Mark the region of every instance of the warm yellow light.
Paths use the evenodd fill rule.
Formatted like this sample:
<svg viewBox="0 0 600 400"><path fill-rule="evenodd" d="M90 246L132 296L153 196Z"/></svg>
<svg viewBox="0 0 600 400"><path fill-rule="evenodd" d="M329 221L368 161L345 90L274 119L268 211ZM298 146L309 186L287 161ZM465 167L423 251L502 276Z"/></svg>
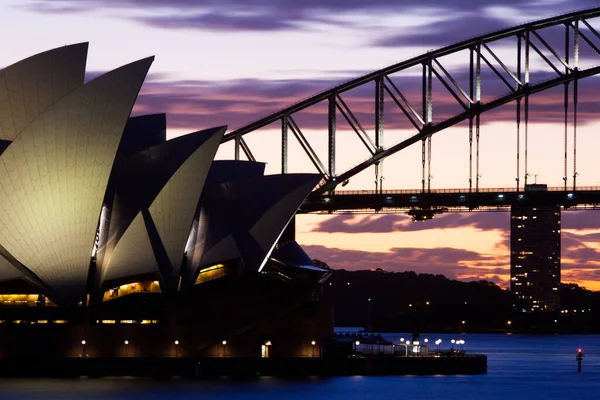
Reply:
<svg viewBox="0 0 600 400"><path fill-rule="evenodd" d="M223 345L226 345L227 343L226 339L225 341L224 339L222 342Z"/></svg>
<svg viewBox="0 0 600 400"><path fill-rule="evenodd" d="M316 341L313 340L311 343L311 345L314 345L312 346L316 345Z"/></svg>
<svg viewBox="0 0 600 400"><path fill-rule="evenodd" d="M175 340L174 343L176 346L179 345L179 341L177 340Z"/></svg>
<svg viewBox="0 0 600 400"><path fill-rule="evenodd" d="M462 322L461 320L462 324L463 324L467 323L466 322L464 319Z"/></svg>
<svg viewBox="0 0 600 400"><path fill-rule="evenodd" d="M83 339L81 342L82 345L85 345L86 343L85 339L84 341Z"/></svg>
<svg viewBox="0 0 600 400"><path fill-rule="evenodd" d="M512 321L509 320L508 322L507 320L507 324L510 325L512 324Z"/></svg>
<svg viewBox="0 0 600 400"><path fill-rule="evenodd" d="M271 346L272 344L270 340L268 341L266 341L265 344L267 346Z"/></svg>
<svg viewBox="0 0 600 400"><path fill-rule="evenodd" d="M125 345L128 345L129 343L128 339L127 341L126 339L124 342Z"/></svg>
<svg viewBox="0 0 600 400"><path fill-rule="evenodd" d="M104 324L115 324L116 322L116 320L102 320L101 323Z"/></svg>

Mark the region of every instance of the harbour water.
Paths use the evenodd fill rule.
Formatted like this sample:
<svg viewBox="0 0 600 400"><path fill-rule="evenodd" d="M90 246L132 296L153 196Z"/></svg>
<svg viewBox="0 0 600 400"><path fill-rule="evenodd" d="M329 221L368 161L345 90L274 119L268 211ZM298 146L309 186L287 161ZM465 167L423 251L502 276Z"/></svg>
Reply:
<svg viewBox="0 0 600 400"><path fill-rule="evenodd" d="M428 338L430 344L441 337L443 349L448 349L452 338L465 340L465 351L488 354L488 373L484 375L462 376L412 376L309 378L298 380L279 379L266 377L244 380L225 378L208 381L187 381L175 378L165 381L132 378L70 379L10 379L0 380L0 400L24 399L105 400L135 400L248 399L274 400L279 399L451 399L507 399L511 400L524 399L556 400L571 399L600 399L600 335L520 335L490 334L442 335L421 333L421 340ZM583 372L577 374L576 352L579 347L584 351ZM410 339L410 334L383 334L386 338L398 342L400 338Z"/></svg>

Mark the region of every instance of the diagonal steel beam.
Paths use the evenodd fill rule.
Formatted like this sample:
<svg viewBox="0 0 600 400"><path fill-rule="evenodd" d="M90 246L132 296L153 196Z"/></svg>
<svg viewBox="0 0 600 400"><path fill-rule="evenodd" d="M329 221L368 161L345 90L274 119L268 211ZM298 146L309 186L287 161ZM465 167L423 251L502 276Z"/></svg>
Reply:
<svg viewBox="0 0 600 400"><path fill-rule="evenodd" d="M563 75L563 73L547 58L531 40L529 40L529 47L531 47L548 65L559 75ZM535 32L534 31L530 32L535 34Z"/></svg>
<svg viewBox="0 0 600 400"><path fill-rule="evenodd" d="M429 125L420 132L405 140L375 155L370 159L363 162L338 176L338 181L342 182L346 180L383 159L396 153L421 140L425 139L429 136L455 125L474 116L494 109L517 99L523 98L542 91L576 80L600 74L600 66L578 71L549 80L535 85L525 86L514 92L489 102L476 105L470 109L453 117L434 125ZM315 193L320 193L320 189L318 189Z"/></svg>
<svg viewBox="0 0 600 400"><path fill-rule="evenodd" d="M535 30L530 31L532 32L540 42L541 43L554 55L556 59L562 63L565 68L570 69L571 69L568 63L569 62L566 62L564 58L559 55Z"/></svg>
<svg viewBox="0 0 600 400"><path fill-rule="evenodd" d="M392 93L387 84L384 83L384 88L397 106L398 106L407 118L418 131L422 129L421 125L418 125L405 108L400 102L394 94Z"/></svg>
<svg viewBox="0 0 600 400"><path fill-rule="evenodd" d="M338 94L336 105L341 114L342 114L348 123L371 154L375 154L376 150L375 144L346 104Z"/></svg>
<svg viewBox="0 0 600 400"><path fill-rule="evenodd" d="M362 126L360 122L356 117L350 108L342 98L340 95L337 95L337 106L340 111L350 126L356 133L360 139L371 153L374 154L377 148L375 144L369 135Z"/></svg>
<svg viewBox="0 0 600 400"><path fill-rule="evenodd" d="M515 89L505 77L499 73L499 72L483 54L480 54L480 56L492 71L511 91L515 91Z"/></svg>
<svg viewBox="0 0 600 400"><path fill-rule="evenodd" d="M286 113L291 114L299 111L323 101L333 92L342 93L372 81L378 76L391 74L421 64L431 58L437 58L471 48L481 43L487 43L517 35L526 35L530 30L541 29L571 22L575 19L587 19L600 17L600 6L586 10L573 12L505 29L499 31L473 38L433 51L418 56L392 65L341 84L334 88L320 93L283 109L268 116L238 128L225 135L222 141L223 143L233 140L236 136L243 135L275 122Z"/></svg>
<svg viewBox="0 0 600 400"><path fill-rule="evenodd" d="M503 69L518 85L522 85L522 83L520 79L515 76L512 72L492 50L484 43L483 46L496 61Z"/></svg>
<svg viewBox="0 0 600 400"><path fill-rule="evenodd" d="M321 161L296 123L292 117L288 115L289 128L297 139L300 144L317 170L325 177L330 178L324 165Z"/></svg>
<svg viewBox="0 0 600 400"><path fill-rule="evenodd" d="M240 146L249 161L256 161L256 160L246 142L243 137L240 137Z"/></svg>
<svg viewBox="0 0 600 400"><path fill-rule="evenodd" d="M432 71L433 73L447 90L454 98L465 110L469 108L468 107L464 102L456 93L452 88L445 80L437 71L436 69L432 67Z"/></svg>
<svg viewBox="0 0 600 400"><path fill-rule="evenodd" d="M440 70L452 83L456 88L464 97L469 103L474 103L471 96L469 96L466 92L458 83L453 77L442 65L437 59L433 59L433 61Z"/></svg>
<svg viewBox="0 0 600 400"><path fill-rule="evenodd" d="M387 75L385 78L389 84L395 92L402 100L407 108L411 111L412 115L418 120L421 125L425 124L424 120L418 112L414 108L398 88L390 78ZM415 126L416 124L413 118L407 112L406 115L411 121Z"/></svg>

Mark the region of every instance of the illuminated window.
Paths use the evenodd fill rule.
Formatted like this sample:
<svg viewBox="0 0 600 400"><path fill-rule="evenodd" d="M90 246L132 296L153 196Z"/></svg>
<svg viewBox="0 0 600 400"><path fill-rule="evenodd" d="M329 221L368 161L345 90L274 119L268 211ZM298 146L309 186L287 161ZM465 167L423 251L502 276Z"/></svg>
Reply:
<svg viewBox="0 0 600 400"><path fill-rule="evenodd" d="M142 282L136 282L125 284L115 288L112 288L104 292L102 301L104 302L118 298L128 295L136 293L144 293L148 292L157 293L161 293L160 285L158 281L144 281Z"/></svg>
<svg viewBox="0 0 600 400"><path fill-rule="evenodd" d="M135 321L133 320L121 320L120 323L123 324L135 324Z"/></svg>
<svg viewBox="0 0 600 400"><path fill-rule="evenodd" d="M101 323L104 324L115 324L116 322L116 320L102 320Z"/></svg>
<svg viewBox="0 0 600 400"><path fill-rule="evenodd" d="M194 284L196 285L216 279L226 276L230 274L230 269L223 264L218 264L201 269L198 274Z"/></svg>

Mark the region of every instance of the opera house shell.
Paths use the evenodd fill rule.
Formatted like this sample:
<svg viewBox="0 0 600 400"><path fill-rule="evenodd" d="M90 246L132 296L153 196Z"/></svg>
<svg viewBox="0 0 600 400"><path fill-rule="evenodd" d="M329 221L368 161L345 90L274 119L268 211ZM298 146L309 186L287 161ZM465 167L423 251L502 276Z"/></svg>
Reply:
<svg viewBox="0 0 600 400"><path fill-rule="evenodd" d="M264 342L273 340L271 355L295 355L311 350L310 342L330 334L329 309L320 302L321 288L330 271L316 267L293 239L293 218L300 205L321 178L313 174L265 175L263 163L229 160L213 161L226 129L225 125L166 140L166 115L129 116L154 58L139 60L84 82L88 44L75 44L41 53L0 70L0 356L47 353L56 356L116 357L127 351L129 356L173 356L223 353L264 356Z"/></svg>

